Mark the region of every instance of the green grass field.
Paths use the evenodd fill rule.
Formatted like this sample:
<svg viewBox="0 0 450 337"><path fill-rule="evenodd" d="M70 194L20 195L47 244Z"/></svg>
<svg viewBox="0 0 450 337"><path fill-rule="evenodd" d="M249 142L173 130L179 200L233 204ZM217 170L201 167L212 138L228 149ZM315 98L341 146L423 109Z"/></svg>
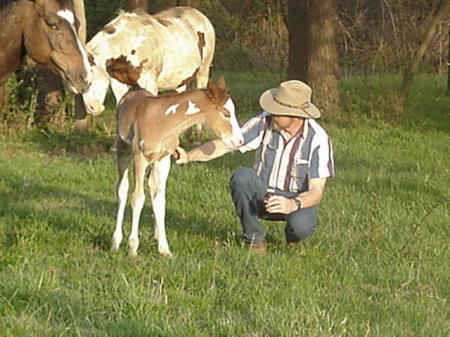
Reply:
<svg viewBox="0 0 450 337"><path fill-rule="evenodd" d="M328 182L326 194L322 203L319 229L300 250L285 246L282 222L267 222L269 249L266 256L253 256L240 241L240 225L228 193L228 178L237 166L252 166L253 154L231 154L209 163L197 163L172 168L168 183L167 216L168 240L175 258L167 259L159 257L153 235L153 216L148 198L141 219L139 256L133 259L127 255L126 240L130 227L130 209L125 222L125 244L118 253L108 250L115 223L116 203L115 190L116 178L115 159L106 152L113 139L112 109L92 123L90 133L77 134L69 130L51 130L44 132L31 128L21 131L2 130L0 134L0 336L28 337L35 336L193 337L342 336L421 336L437 337L450 335L449 285L450 189L450 98L443 95L445 79L424 75L418 79L404 116L392 117L383 97L397 82L396 78L348 79L342 82L344 117L337 120L327 117L321 122L333 138L337 176ZM241 122L258 110L258 98L262 91L276 85L282 77L269 74L224 74L235 100Z"/></svg>

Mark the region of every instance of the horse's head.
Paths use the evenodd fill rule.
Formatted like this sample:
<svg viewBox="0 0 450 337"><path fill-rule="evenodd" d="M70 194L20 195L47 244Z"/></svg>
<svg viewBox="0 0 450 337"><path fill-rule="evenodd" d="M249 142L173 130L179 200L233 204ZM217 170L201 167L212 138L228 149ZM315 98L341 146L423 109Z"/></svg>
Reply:
<svg viewBox="0 0 450 337"><path fill-rule="evenodd" d="M212 107L206 110L205 120L206 124L216 135L220 137L227 147L234 149L243 144L243 136L237 121L236 117L234 104L228 92L227 86L223 78L219 78L217 84L213 84L210 80L206 89L206 93L208 97L213 103Z"/></svg>
<svg viewBox="0 0 450 337"><path fill-rule="evenodd" d="M33 23L28 25L24 32L24 41L27 54L36 62L47 66L66 81L70 89L76 93L81 93L86 91L90 84L92 76L86 52L78 36L75 26L75 17L69 2L62 0L35 0L32 5L34 16L27 19Z"/></svg>
<svg viewBox="0 0 450 337"><path fill-rule="evenodd" d="M93 75L93 80L87 91L83 95L83 99L86 112L92 115L98 115L102 113L105 108L103 103L105 99L108 88L110 84L110 78L106 71L102 68L94 64L91 68Z"/></svg>
<svg viewBox="0 0 450 337"><path fill-rule="evenodd" d="M90 55L91 65L92 65L93 79L92 83L88 90L83 96L86 112L94 116L102 113L105 108L103 103L111 80L112 79L127 85L136 87L138 86L137 81L139 78L141 70L141 66L135 68L128 59L123 55L116 59L111 58L106 61L105 68L98 66L95 62L94 56Z"/></svg>

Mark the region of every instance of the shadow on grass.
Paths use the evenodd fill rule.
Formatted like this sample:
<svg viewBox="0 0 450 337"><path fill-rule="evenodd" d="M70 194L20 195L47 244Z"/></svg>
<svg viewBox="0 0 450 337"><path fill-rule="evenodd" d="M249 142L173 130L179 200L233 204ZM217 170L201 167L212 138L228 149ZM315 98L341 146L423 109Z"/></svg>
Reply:
<svg viewBox="0 0 450 337"><path fill-rule="evenodd" d="M114 141L114 136L108 136L94 130L79 132L81 131L50 131L35 129L25 136L27 141L38 145L42 151L52 155L68 155L83 158L91 158L103 153L108 153L110 148Z"/></svg>
<svg viewBox="0 0 450 337"><path fill-rule="evenodd" d="M40 227L43 232L68 232L89 242L93 250L109 251L116 220L117 204L113 192L109 200L92 198L81 189L62 188L25 179L15 174L12 168L10 170L1 168L2 183L10 193L0 190L0 218L8 217L3 235L3 243L5 247L11 247L17 244L18 240L22 237L35 234L30 234L29 229L35 231ZM212 222L206 209L203 216L183 216L180 212L167 210L166 221L168 239L177 232L208 237L212 240L223 241L230 237L229 226L219 226ZM140 220L140 237L150 232L151 239L153 237L155 220L153 214L150 198L147 196ZM128 202L125 213L124 226L124 243L126 244L130 229L131 217L131 208ZM51 235L47 236L41 232L43 236L41 240L51 240ZM44 204L42 208L38 207L41 200ZM167 198L175 198L168 194ZM52 200L56 200L52 206ZM230 199L230 211L232 206ZM238 220L236 215L236 224Z"/></svg>
<svg viewBox="0 0 450 337"><path fill-rule="evenodd" d="M28 180L14 173L13 169L8 171L3 167L1 171L2 179L2 184L13 193L0 192L0 200L2 200L0 207L0 217L9 217L21 221L11 221L6 225L11 234L6 233L6 237L14 237L18 230L17 225L22 226L28 226L31 224L38 226L42 224L50 227L54 230L62 231L73 230L87 232L91 235L97 235L83 220L83 214L91 218L86 223L93 222L92 218L106 218L111 217L115 214L116 204L107 200L89 197L82 189L78 190L58 187ZM39 209L39 202L44 203L42 209ZM93 242L99 241L97 237L93 237ZM12 245L14 240L8 240ZM38 206L31 206L34 202ZM56 200L53 204L52 199ZM70 200L70 203L65 201Z"/></svg>

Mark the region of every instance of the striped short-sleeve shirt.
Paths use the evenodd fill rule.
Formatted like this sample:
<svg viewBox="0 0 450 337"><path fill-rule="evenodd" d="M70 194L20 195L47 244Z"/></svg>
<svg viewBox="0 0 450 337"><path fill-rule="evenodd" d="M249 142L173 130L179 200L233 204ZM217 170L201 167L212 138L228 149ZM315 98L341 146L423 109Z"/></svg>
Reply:
<svg viewBox="0 0 450 337"><path fill-rule="evenodd" d="M265 181L270 189L298 193L308 190L308 180L316 178L328 178L334 176L334 165L332 145L329 137L322 127L313 119L306 119L303 128L295 135L287 140L282 133L272 128L270 122L270 114L265 111L249 120L241 127L244 138L244 145L239 150L243 153L253 150L257 150L255 164L256 174Z"/></svg>

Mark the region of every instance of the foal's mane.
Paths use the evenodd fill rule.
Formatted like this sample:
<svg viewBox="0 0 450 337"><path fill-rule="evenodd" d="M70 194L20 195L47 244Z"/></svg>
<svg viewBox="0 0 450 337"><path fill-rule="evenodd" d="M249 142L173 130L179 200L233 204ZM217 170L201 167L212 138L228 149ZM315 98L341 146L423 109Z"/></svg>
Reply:
<svg viewBox="0 0 450 337"><path fill-rule="evenodd" d="M190 88L180 93L174 92L168 91L170 92L163 92L161 93L154 97L171 97L190 94L191 93L195 91L205 92L207 90L203 88Z"/></svg>

